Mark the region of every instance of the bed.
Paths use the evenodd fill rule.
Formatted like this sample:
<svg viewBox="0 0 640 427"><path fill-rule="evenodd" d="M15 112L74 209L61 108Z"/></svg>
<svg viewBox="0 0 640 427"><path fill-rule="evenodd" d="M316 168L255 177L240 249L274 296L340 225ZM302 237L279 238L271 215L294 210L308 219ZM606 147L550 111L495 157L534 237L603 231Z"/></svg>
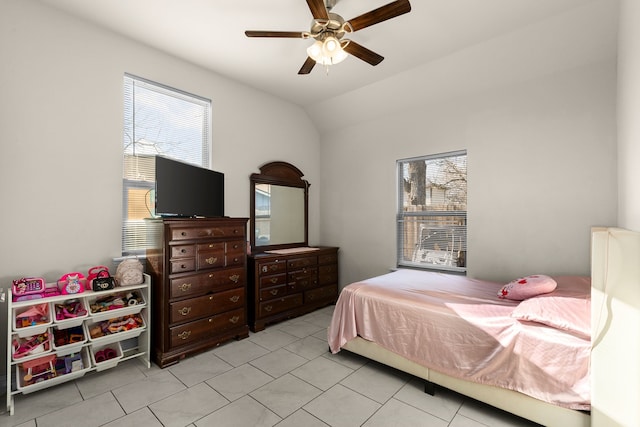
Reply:
<svg viewBox="0 0 640 427"><path fill-rule="evenodd" d="M548 277L555 285L553 290L528 296L522 301L499 297L506 284L473 279L462 276L406 269L401 270L351 284L343 289L338 299L328 331L329 346L333 354L344 349L422 378L430 385L437 384L543 425L590 426L590 278L578 276Z"/></svg>

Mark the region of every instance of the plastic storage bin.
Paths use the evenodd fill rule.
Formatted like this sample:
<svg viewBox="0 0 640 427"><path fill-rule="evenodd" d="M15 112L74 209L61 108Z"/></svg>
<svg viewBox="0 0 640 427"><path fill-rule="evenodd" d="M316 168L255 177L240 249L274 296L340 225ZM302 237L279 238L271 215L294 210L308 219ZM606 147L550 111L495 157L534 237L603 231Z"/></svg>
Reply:
<svg viewBox="0 0 640 427"><path fill-rule="evenodd" d="M52 318L51 303L40 303L27 306L19 307L13 309L13 330L19 337L23 338L40 334L46 332L53 322Z"/></svg>
<svg viewBox="0 0 640 427"><path fill-rule="evenodd" d="M52 303L53 312L52 313L54 325L59 329L63 329L82 325L83 321L88 317L88 311L86 308L86 302L84 298L77 298L73 299Z"/></svg>
<svg viewBox="0 0 640 427"><path fill-rule="evenodd" d="M51 331L49 327L45 332L26 337L20 337L15 334L13 335L11 352L13 361L20 361L36 358L33 356L41 356L52 351Z"/></svg>
<svg viewBox="0 0 640 427"><path fill-rule="evenodd" d="M17 388L24 394L26 394L81 377L91 369L91 360L87 348L83 348L80 352L58 354L54 353L19 364L15 371Z"/></svg>
<svg viewBox="0 0 640 427"><path fill-rule="evenodd" d="M91 345L90 352L92 362L98 372L107 369L115 367L123 357L123 352L119 342L112 343L101 345Z"/></svg>
<svg viewBox="0 0 640 427"><path fill-rule="evenodd" d="M145 330L146 326L144 318L139 314L133 314L125 316L96 322L91 322L87 321L84 325L87 336L90 342L96 345L101 345L127 339L138 336ZM133 318L136 322L136 327L126 329L128 326L124 323ZM97 335L96 331L101 331L102 335Z"/></svg>
<svg viewBox="0 0 640 427"><path fill-rule="evenodd" d="M131 290L129 291L123 291L104 293L105 294L97 293L92 296L87 298L87 304L90 317L94 319L94 321L110 319L138 313L146 306L146 302L140 290ZM110 301L115 304L109 304Z"/></svg>

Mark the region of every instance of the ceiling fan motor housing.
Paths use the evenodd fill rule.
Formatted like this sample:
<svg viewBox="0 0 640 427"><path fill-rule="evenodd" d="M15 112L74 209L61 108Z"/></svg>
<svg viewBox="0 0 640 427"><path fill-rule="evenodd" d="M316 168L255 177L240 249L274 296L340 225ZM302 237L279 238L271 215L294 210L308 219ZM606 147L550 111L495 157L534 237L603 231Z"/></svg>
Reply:
<svg viewBox="0 0 640 427"><path fill-rule="evenodd" d="M345 26L345 20L340 15L332 13L328 13L329 17L329 20L317 19L312 20L309 35L316 40L323 41L327 36L332 36L339 40L344 36L346 32L350 32L348 22Z"/></svg>

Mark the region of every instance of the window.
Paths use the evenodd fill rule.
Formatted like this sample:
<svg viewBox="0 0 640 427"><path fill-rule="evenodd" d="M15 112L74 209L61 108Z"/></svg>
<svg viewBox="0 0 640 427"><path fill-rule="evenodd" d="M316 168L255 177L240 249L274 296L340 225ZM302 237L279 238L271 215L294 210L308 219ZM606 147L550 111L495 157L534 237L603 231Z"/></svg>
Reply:
<svg viewBox="0 0 640 427"><path fill-rule="evenodd" d="M397 265L401 266L462 272L466 272L467 246L466 248L467 162L466 150L442 154L407 159L397 160L398 182L397 239Z"/></svg>
<svg viewBox="0 0 640 427"><path fill-rule="evenodd" d="M199 97L130 75L124 75L124 121L123 144L123 206L122 249L123 255L138 254L144 252L147 239L145 219L154 215L155 156L160 155L204 167L209 167L211 108L211 100Z"/></svg>

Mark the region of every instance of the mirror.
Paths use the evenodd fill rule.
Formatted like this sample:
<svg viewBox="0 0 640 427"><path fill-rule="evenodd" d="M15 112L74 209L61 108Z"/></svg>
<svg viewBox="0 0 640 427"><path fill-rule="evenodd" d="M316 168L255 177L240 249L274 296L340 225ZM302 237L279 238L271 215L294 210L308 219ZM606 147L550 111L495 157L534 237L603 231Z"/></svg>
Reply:
<svg viewBox="0 0 640 427"><path fill-rule="evenodd" d="M308 234L308 191L309 183L302 179L303 173L294 166L285 162L272 162L264 165L260 168L260 174L251 174L251 206L250 231L252 252L263 252L267 250L288 248L300 246L307 246Z"/></svg>

